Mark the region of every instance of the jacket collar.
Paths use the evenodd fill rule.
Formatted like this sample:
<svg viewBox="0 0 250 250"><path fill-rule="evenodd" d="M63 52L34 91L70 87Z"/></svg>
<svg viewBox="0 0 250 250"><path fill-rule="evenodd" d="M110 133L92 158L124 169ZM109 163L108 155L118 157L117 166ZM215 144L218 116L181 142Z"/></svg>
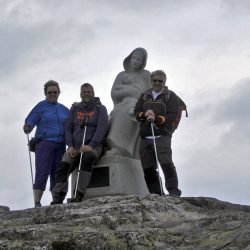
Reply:
<svg viewBox="0 0 250 250"><path fill-rule="evenodd" d="M160 95L164 94L165 96L168 92L168 87L166 86L164 86L164 88L161 94ZM152 94L153 88L151 88L145 93L148 95L152 96Z"/></svg>

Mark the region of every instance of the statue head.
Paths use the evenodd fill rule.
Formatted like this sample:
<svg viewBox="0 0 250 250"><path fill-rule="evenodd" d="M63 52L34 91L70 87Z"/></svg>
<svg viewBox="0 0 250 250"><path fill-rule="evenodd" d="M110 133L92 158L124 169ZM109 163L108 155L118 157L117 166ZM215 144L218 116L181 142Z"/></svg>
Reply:
<svg viewBox="0 0 250 250"><path fill-rule="evenodd" d="M145 49L143 48L137 48L133 50L128 57L125 58L123 62L124 69L127 71L139 71L144 69L146 65L147 57L147 53Z"/></svg>

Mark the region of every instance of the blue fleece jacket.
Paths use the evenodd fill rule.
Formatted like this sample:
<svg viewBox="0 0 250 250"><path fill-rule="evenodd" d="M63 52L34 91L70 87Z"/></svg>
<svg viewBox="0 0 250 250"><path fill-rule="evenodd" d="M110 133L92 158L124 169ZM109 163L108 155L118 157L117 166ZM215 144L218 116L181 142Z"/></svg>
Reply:
<svg viewBox="0 0 250 250"><path fill-rule="evenodd" d="M69 113L69 109L63 105L59 103L50 103L46 100L45 100L38 103L31 111L25 120L25 123L29 125L33 129L36 125L36 131L35 136L44 140L55 142L63 142L65 139L65 123L67 119Z"/></svg>

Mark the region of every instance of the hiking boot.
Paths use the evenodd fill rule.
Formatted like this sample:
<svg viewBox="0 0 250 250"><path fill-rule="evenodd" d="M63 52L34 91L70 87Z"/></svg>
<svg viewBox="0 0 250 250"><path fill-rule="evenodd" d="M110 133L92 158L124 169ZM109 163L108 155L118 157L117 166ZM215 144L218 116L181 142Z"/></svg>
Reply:
<svg viewBox="0 0 250 250"><path fill-rule="evenodd" d="M53 200L50 204L51 205L63 204L63 201L58 199L57 200Z"/></svg>
<svg viewBox="0 0 250 250"><path fill-rule="evenodd" d="M35 202L35 208L41 207L41 203L39 202Z"/></svg>
<svg viewBox="0 0 250 250"><path fill-rule="evenodd" d="M169 196L174 197L180 197L182 193L180 189L176 188L172 188L168 190L169 194Z"/></svg>
<svg viewBox="0 0 250 250"><path fill-rule="evenodd" d="M35 208L41 207L41 203L40 202L44 191L43 190L35 189L33 191L34 194Z"/></svg>
<svg viewBox="0 0 250 250"><path fill-rule="evenodd" d="M76 196L75 198L70 198L66 201L69 203L82 202L84 197L84 194L82 193L78 192L77 191Z"/></svg>

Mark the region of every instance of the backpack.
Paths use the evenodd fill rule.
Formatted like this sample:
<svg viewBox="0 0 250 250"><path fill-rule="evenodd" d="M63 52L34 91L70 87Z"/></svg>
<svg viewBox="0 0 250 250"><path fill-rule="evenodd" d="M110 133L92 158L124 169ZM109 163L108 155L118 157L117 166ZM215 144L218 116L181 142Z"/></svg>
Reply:
<svg viewBox="0 0 250 250"><path fill-rule="evenodd" d="M180 106L177 117L173 124L174 128L177 129L179 125L182 115L182 111L185 111L186 115L187 118L188 116L187 107L183 100L178 96L177 97L179 98Z"/></svg>
<svg viewBox="0 0 250 250"><path fill-rule="evenodd" d="M173 123L173 128L176 130L178 128L180 121L182 117L182 111L185 111L186 113L186 117L188 117L187 107L183 100L177 95L176 95L178 98L180 103L180 107L178 112L176 120ZM167 90L166 97L166 101L167 103L170 98L170 96L172 92L171 90ZM147 100L147 93L149 92L146 92L143 97L144 101Z"/></svg>

